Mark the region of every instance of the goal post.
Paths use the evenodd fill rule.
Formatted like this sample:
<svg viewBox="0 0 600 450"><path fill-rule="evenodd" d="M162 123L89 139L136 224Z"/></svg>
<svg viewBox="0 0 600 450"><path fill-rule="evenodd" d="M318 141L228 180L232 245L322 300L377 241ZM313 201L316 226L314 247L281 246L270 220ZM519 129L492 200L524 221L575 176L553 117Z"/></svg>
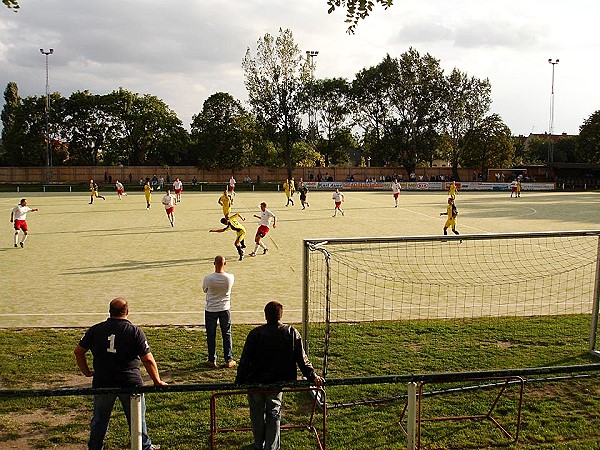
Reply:
<svg viewBox="0 0 600 450"><path fill-rule="evenodd" d="M308 354L324 375L346 376L361 375L380 375L392 369L388 364L378 372L372 361L377 354L382 354L398 344L398 352L411 353L414 358L405 370L427 372L429 364L426 360L448 350L456 365L448 370L462 369L477 370L479 362L502 350L524 353L523 364L559 365L561 360L587 352L600 356L597 341L600 298L600 231L564 231L560 232L514 233L450 236L425 236L304 239L303 268L303 338ZM536 346L559 345L555 361L536 361ZM351 352L343 353L338 341L357 339ZM460 336L462 348L452 349L453 339ZM365 373L355 372L363 366L370 366ZM551 320L549 325L540 319Z"/></svg>

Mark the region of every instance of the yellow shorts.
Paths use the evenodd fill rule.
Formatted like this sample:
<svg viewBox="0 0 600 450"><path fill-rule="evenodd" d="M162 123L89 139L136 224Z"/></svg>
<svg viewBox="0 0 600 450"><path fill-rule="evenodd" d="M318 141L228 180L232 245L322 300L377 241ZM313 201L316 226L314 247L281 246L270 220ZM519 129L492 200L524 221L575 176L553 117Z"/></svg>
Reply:
<svg viewBox="0 0 600 450"><path fill-rule="evenodd" d="M236 232L236 242L240 242L245 239L246 231L247 230L243 229L241 230Z"/></svg>
<svg viewBox="0 0 600 450"><path fill-rule="evenodd" d="M445 223L444 227L447 228L451 228L456 226L456 219L454 218L449 218Z"/></svg>

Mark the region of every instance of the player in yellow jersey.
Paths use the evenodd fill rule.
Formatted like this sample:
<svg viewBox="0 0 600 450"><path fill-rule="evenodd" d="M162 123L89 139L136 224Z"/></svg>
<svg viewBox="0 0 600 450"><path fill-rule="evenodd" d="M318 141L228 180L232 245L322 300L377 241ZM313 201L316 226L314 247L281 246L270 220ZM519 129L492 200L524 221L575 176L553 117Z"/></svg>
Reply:
<svg viewBox="0 0 600 450"><path fill-rule="evenodd" d="M287 180L283 183L283 188L285 192L287 199L286 208L291 203L292 206L294 206L294 203L292 198L291 200L291 196L293 192L292 189L292 185L289 179L285 179Z"/></svg>
<svg viewBox="0 0 600 450"><path fill-rule="evenodd" d="M458 212L456 207L454 203L454 199L449 196L448 201L447 211L443 213L440 213L440 215L447 215L448 217L444 226L443 231L444 235L447 235L447 230L450 226L454 234L459 235L459 233L456 229L456 223Z"/></svg>
<svg viewBox="0 0 600 450"><path fill-rule="evenodd" d="M233 200L232 195L231 197L226 189L221 197L219 197L218 202L222 207L223 214L226 219L228 218L230 213L231 213L231 205L233 204Z"/></svg>
<svg viewBox="0 0 600 450"><path fill-rule="evenodd" d="M151 193L153 189L152 188L149 181L148 180L144 186L144 192L145 198L147 205L146 209L149 210L151 206Z"/></svg>
<svg viewBox="0 0 600 450"><path fill-rule="evenodd" d="M227 218L225 217L221 219L221 223L226 226L221 229L212 229L208 232L216 232L221 233L226 231L230 229L236 232L236 239L234 243L238 253L240 262L243 260L245 245L244 239L246 234L246 230L239 220L245 221L245 218L238 213L236 213L231 216Z"/></svg>
<svg viewBox="0 0 600 450"><path fill-rule="evenodd" d="M456 198L457 188L455 181L452 181L452 182L449 187L449 196L453 199L455 199Z"/></svg>
<svg viewBox="0 0 600 450"><path fill-rule="evenodd" d="M104 200L106 200L104 196L99 195L99 189L97 183L95 183L93 179L90 182L89 188L91 192L90 196L90 200L89 204L93 204L94 198L101 198Z"/></svg>

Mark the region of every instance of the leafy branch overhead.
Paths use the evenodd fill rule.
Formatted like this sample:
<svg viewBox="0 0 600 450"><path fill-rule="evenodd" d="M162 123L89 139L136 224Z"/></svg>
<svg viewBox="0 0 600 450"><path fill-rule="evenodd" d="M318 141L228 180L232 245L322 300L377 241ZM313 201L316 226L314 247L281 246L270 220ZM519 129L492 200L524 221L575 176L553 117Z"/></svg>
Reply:
<svg viewBox="0 0 600 450"><path fill-rule="evenodd" d="M11 9L15 10L20 8L18 1L19 0L2 0L3 4L9 9Z"/></svg>
<svg viewBox="0 0 600 450"><path fill-rule="evenodd" d="M349 24L347 32L353 34L359 21L368 17L373 8L377 3L381 5L386 9L393 5L393 0L326 0L329 7L328 13L330 14L337 9L344 8L346 9L346 18L345 22Z"/></svg>
<svg viewBox="0 0 600 450"><path fill-rule="evenodd" d="M346 9L346 18L345 22L349 24L347 31L349 33L354 33L356 27L359 21L366 18L370 13L376 4L380 4L386 9L393 5L393 0L327 0L327 5L329 6L328 13L330 14L337 9ZM17 0L2 0L3 4L9 9L16 10L20 8L19 1Z"/></svg>

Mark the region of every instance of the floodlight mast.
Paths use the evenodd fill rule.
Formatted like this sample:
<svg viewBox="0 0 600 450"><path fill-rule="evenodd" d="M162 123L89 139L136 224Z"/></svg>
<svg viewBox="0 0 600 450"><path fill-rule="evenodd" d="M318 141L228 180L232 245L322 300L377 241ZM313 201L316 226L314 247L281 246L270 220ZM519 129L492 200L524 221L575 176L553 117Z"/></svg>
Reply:
<svg viewBox="0 0 600 450"><path fill-rule="evenodd" d="M559 59L553 60L551 57L547 62L552 65L551 91L550 112L549 124L548 147L548 159L547 163L548 167L548 170L551 174L551 167L553 164L553 152L554 142L553 138L554 126L554 88L555 70L555 66L559 63Z"/></svg>
<svg viewBox="0 0 600 450"><path fill-rule="evenodd" d="M317 128L316 119L316 114L314 106L313 98L314 94L314 59L319 53L319 51L310 51L306 51L307 61L309 62L310 72L310 93L309 116L309 132L316 137L317 133L316 126Z"/></svg>
<svg viewBox="0 0 600 450"><path fill-rule="evenodd" d="M46 179L47 183L51 182L51 154L50 147L49 124L49 113L50 109L49 94L49 59L48 57L54 53L54 49L50 48L47 52L42 47L40 51L45 57L45 66L46 80L45 93L46 97L45 102L45 130L46 152L46 166L47 170Z"/></svg>

